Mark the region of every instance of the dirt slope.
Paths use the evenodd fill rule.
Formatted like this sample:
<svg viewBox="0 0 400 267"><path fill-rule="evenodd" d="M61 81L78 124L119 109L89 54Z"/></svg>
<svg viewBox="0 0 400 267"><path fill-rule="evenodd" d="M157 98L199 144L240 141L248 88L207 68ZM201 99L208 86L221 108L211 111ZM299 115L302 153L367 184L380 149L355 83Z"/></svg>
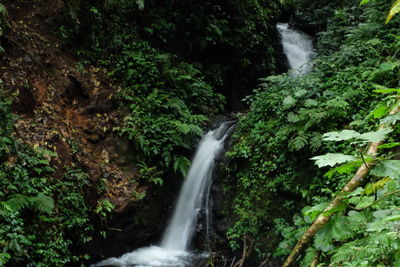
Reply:
<svg viewBox="0 0 400 267"><path fill-rule="evenodd" d="M57 152L58 156L52 163L56 169L55 179L62 179L66 168L74 167L81 168L90 175L91 182L86 191L88 201L94 209L98 200L108 198L116 207L116 211L121 212L129 205L136 202L133 192L141 193L144 189L138 186L135 166L129 164L126 156L129 151L129 144L118 138L112 130L121 120L114 96L121 89L109 80L105 70L94 66L82 66L74 55L63 47L61 40L57 36L52 22L65 8L63 0L38 0L34 1L8 0L3 2L9 11L10 29L6 32L2 41L5 52L0 58L0 78L3 84L3 89L14 98L13 111L17 115L15 136L34 147L40 146ZM97 188L100 181L105 189L100 192Z"/></svg>

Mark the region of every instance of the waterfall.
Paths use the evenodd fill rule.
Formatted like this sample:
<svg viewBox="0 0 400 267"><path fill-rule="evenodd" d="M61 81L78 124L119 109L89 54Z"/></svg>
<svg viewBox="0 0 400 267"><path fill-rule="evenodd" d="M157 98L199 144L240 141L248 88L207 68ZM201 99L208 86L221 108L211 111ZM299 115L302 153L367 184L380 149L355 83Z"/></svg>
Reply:
<svg viewBox="0 0 400 267"><path fill-rule="evenodd" d="M223 149L226 139L231 133L234 127L232 122L223 122L220 127L207 133L200 142L194 157L186 179L182 187L172 218L165 231L160 246L152 246L138 249L132 252L124 254L119 258L109 258L93 266L143 266L147 267L158 266L172 266L170 267L190 266L192 260L198 256L191 253L188 250L196 225L198 214L202 207L202 203L206 202L206 213L209 212L208 201L213 171L217 157ZM206 214L208 222L210 219L208 214ZM205 196L206 201L203 201ZM207 226L206 231L209 231Z"/></svg>
<svg viewBox="0 0 400 267"><path fill-rule="evenodd" d="M161 247L174 250L186 250L192 236L198 212L200 211L204 193L210 184L216 157L221 150L228 133L226 132L229 126L227 123L223 123L218 129L208 132L201 141L190 168L187 179L183 185L179 197L172 219L164 234L161 244Z"/></svg>
<svg viewBox="0 0 400 267"><path fill-rule="evenodd" d="M288 60L289 65L291 69L290 71L291 75L296 76L306 74L312 70L312 66L311 62L313 55L313 42L312 38L308 35L300 31L296 30L290 28L288 23L278 23L277 28L280 34L282 42L283 51L286 56Z"/></svg>

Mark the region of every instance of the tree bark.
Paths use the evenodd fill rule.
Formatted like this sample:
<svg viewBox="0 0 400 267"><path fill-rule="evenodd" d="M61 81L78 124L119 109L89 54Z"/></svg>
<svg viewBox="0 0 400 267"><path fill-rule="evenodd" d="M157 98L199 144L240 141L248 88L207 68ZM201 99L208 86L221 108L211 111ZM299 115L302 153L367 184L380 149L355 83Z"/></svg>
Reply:
<svg viewBox="0 0 400 267"><path fill-rule="evenodd" d="M329 215L324 215L325 213L334 209L339 206L342 202L343 196L359 187L365 180L370 169L373 167L374 163L368 162L359 167L357 171L350 181L346 184L339 194L333 199L329 205L317 218L310 227L303 235L299 240L282 266L285 267L292 266L295 262L298 256L302 251L306 245L310 242L317 232L326 225L335 212L330 212ZM378 146L383 142L375 142L369 144L367 150L366 155L371 156L376 156L378 150ZM390 116L399 112L399 106L397 103L396 106L389 112ZM388 127L382 123L379 127L379 131L380 130Z"/></svg>

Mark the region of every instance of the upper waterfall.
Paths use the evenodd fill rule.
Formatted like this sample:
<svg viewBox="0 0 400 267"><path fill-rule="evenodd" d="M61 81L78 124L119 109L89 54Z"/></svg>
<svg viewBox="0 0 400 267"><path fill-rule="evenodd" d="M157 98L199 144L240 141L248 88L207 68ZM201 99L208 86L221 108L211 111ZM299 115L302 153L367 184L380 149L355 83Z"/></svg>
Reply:
<svg viewBox="0 0 400 267"><path fill-rule="evenodd" d="M277 28L280 34L282 41L283 51L287 57L289 65L291 69L291 74L295 76L305 74L312 70L312 66L311 61L314 53L313 50L313 42L312 38L308 35L300 31L296 30L290 28L288 23L278 23Z"/></svg>

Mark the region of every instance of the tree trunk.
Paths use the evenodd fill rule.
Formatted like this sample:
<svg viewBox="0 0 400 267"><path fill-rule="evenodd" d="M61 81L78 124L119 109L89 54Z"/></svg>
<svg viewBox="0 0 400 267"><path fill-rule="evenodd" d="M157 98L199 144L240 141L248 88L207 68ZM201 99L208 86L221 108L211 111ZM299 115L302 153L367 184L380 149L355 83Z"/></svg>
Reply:
<svg viewBox="0 0 400 267"><path fill-rule="evenodd" d="M364 181L370 169L373 167L374 163L368 162L359 167L357 171L353 177L344 187L338 195L333 199L329 205L317 218L310 227L303 235L298 241L298 242L292 250L290 254L287 258L282 267L287 267L293 265L297 258L304 248L312 239L319 230L325 226L330 219L336 212L332 212L328 215L324 215L325 213L334 209L339 206L342 202L343 196L359 187ZM380 142L369 143L366 154L368 156L375 156L378 151L378 146L382 143ZM390 116L399 112L399 105L397 105L389 112ZM382 124L379 126L379 130L386 128L386 125Z"/></svg>

